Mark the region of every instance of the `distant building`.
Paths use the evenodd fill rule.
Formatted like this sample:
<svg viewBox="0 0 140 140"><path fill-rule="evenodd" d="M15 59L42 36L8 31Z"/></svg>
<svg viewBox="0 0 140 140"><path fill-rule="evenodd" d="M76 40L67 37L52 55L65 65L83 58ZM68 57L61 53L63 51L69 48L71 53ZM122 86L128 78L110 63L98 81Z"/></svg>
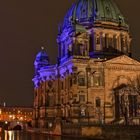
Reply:
<svg viewBox="0 0 140 140"><path fill-rule="evenodd" d="M0 109L0 120L1 122L5 121L9 122L16 121L24 122L28 122L32 121L33 113L33 109L28 107L7 107L9 106L5 107L1 106Z"/></svg>
<svg viewBox="0 0 140 140"><path fill-rule="evenodd" d="M33 79L34 85L34 104L33 125L36 127L46 128L50 125L54 125L57 117L62 118L62 122L81 123L116 123L135 124L139 124L140 114L140 63L132 58L131 57L131 39L129 31L129 27L119 9L112 0L78 0L69 10L65 16L63 24L59 26L59 31L57 39L58 45L58 63L55 65L50 65L49 59L44 48L37 54L34 64L35 68L35 75Z"/></svg>

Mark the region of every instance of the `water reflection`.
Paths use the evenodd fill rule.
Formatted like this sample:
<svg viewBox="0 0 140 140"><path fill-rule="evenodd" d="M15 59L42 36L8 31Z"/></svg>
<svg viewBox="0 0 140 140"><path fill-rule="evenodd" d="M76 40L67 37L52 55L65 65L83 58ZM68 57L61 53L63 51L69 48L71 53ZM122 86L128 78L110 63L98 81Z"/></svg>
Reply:
<svg viewBox="0 0 140 140"><path fill-rule="evenodd" d="M18 131L4 131L0 136L0 140L61 140L61 137L54 137L43 134L39 134L29 133Z"/></svg>
<svg viewBox="0 0 140 140"><path fill-rule="evenodd" d="M51 136L45 135L47 134L42 134L30 133L19 131L4 131L4 132L0 134L0 140L89 140L87 139L81 138L67 137Z"/></svg>
<svg viewBox="0 0 140 140"><path fill-rule="evenodd" d="M81 140L86 140L88 139L77 138L65 137L53 136L49 136L45 134L28 133L27 132L17 131L4 131L4 132L0 134L0 140L78 140L76 139Z"/></svg>
<svg viewBox="0 0 140 140"><path fill-rule="evenodd" d="M49 136L45 134L28 133L27 132L17 131L3 131L5 132L1 133L0 138L0 140L89 140L87 139L82 138L68 137L63 137L53 136ZM120 140L119 138L115 139L114 138L111 140ZM129 139L124 139L127 140Z"/></svg>
<svg viewBox="0 0 140 140"><path fill-rule="evenodd" d="M20 132L18 131L4 131L4 140L20 140L20 136L19 138L20 135Z"/></svg>

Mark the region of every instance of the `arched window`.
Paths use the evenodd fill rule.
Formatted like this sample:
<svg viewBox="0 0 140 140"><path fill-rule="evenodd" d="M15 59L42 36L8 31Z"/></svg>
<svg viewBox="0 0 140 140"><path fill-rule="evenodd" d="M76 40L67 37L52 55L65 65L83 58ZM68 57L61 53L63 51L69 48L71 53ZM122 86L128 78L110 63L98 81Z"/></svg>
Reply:
<svg viewBox="0 0 140 140"><path fill-rule="evenodd" d="M117 39L115 34L113 37L113 47L116 51L117 47Z"/></svg>
<svg viewBox="0 0 140 140"><path fill-rule="evenodd" d="M105 34L105 39L104 37L105 41L105 46L104 51L105 49L105 52L108 47L108 34Z"/></svg>
<svg viewBox="0 0 140 140"><path fill-rule="evenodd" d="M79 95L79 99L80 103L86 102L85 101L85 95Z"/></svg>
<svg viewBox="0 0 140 140"><path fill-rule="evenodd" d="M113 38L109 37L108 40L108 46L110 50L113 48Z"/></svg>
<svg viewBox="0 0 140 140"><path fill-rule="evenodd" d="M100 98L96 98L96 107L101 107L101 99Z"/></svg>
<svg viewBox="0 0 140 140"><path fill-rule="evenodd" d="M98 44L99 46L100 42L100 36L97 36L96 39L96 44Z"/></svg>
<svg viewBox="0 0 140 140"><path fill-rule="evenodd" d="M93 86L96 87L101 86L101 77L98 73L97 75L94 75L93 78Z"/></svg>
<svg viewBox="0 0 140 140"><path fill-rule="evenodd" d="M74 47L74 55L80 55L80 48L81 44L77 43Z"/></svg>
<svg viewBox="0 0 140 140"><path fill-rule="evenodd" d="M97 36L96 39L96 51L100 51L101 49L101 44L100 46L101 41L100 40L100 36Z"/></svg>
<svg viewBox="0 0 140 140"><path fill-rule="evenodd" d="M51 107L54 106L54 97L53 93L49 93L46 100L46 105L47 107Z"/></svg>
<svg viewBox="0 0 140 140"><path fill-rule="evenodd" d="M94 44L93 34L91 34L90 37L90 44L89 51L92 52L93 52L93 48Z"/></svg>
<svg viewBox="0 0 140 140"><path fill-rule="evenodd" d="M121 35L121 51L126 52L126 45L125 42L126 44L125 39L124 35Z"/></svg>
<svg viewBox="0 0 140 140"><path fill-rule="evenodd" d="M81 86L85 86L85 74L81 72L78 76L78 85Z"/></svg>

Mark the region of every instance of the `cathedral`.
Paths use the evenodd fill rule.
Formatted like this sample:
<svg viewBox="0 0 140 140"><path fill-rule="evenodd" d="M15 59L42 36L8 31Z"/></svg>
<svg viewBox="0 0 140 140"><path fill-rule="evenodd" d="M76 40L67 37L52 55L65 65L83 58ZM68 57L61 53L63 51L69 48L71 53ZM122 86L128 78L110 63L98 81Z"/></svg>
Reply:
<svg viewBox="0 0 140 140"><path fill-rule="evenodd" d="M131 38L128 25L125 20L124 17L116 5L112 0L77 0L71 7L66 14L63 23L59 26L57 39L58 49L58 53L57 64L51 65L45 48L42 48L40 52L37 55L34 62L35 74L33 79L34 85L34 106L33 125L34 127L43 128L53 127L55 124L58 117L62 125L63 123L82 124L113 124L117 123L132 124L140 124L140 62L139 62L131 57Z"/></svg>

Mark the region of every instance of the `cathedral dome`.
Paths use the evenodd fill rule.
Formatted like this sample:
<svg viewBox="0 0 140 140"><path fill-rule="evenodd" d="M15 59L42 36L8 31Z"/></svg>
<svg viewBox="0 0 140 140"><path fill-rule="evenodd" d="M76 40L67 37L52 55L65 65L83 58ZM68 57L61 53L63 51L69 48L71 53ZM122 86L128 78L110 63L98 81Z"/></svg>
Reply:
<svg viewBox="0 0 140 140"><path fill-rule="evenodd" d="M64 19L63 28L63 29L69 27L67 26L71 25L75 23L82 24L86 23L92 24L96 22L97 21L111 22L119 24L121 26L127 27L127 25L125 21L124 22L124 18L120 11L116 5L113 1L114 0L78 0L69 10L66 15Z"/></svg>

